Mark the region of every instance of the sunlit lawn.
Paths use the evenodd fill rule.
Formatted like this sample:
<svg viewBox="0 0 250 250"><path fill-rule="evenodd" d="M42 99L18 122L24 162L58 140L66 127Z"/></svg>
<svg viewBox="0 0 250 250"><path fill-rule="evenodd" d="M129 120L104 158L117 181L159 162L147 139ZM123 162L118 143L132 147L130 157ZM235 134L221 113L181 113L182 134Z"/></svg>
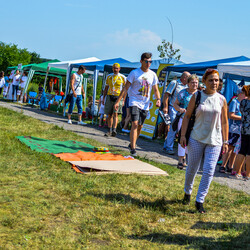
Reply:
<svg viewBox="0 0 250 250"><path fill-rule="evenodd" d="M151 162L152 164L165 170L169 173L169 177L155 176L106 174L102 175L91 174L87 175L77 174L72 170L70 164L62 161L52 155L33 151L17 140L14 136L29 135L48 139L63 140L77 140L89 143L96 146L100 144L53 125L46 124L34 119L0 107L0 137L1 143L0 172L0 248L7 249L25 248L68 249L88 248L93 249L138 248L153 249L178 248L205 249L235 249L239 247L246 249L250 247L249 222L249 195L233 190L212 182L205 206L208 214L203 215L196 213L194 208L195 194L190 206L183 206L180 201L183 195L184 172L162 164ZM198 177L194 189L194 195L197 191Z"/></svg>

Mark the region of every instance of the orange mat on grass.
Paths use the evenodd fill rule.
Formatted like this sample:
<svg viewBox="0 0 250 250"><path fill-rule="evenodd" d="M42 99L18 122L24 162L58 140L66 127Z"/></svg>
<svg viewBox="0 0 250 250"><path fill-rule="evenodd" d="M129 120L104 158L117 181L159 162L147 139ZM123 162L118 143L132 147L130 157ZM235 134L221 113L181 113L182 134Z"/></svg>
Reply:
<svg viewBox="0 0 250 250"><path fill-rule="evenodd" d="M62 160L67 161L97 161L99 160L104 161L102 160L108 161L129 160L135 160L131 158L125 158L125 157L121 155L117 155L110 153L101 154L92 152L87 152L79 151L75 153L66 153L54 154L54 155Z"/></svg>

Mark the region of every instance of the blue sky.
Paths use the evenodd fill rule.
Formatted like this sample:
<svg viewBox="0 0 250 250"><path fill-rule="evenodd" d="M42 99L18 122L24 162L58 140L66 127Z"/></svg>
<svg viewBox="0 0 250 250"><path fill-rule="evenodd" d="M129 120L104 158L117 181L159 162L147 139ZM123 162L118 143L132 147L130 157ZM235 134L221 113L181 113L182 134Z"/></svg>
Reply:
<svg viewBox="0 0 250 250"><path fill-rule="evenodd" d="M6 43L14 43L23 48L39 53L41 57L63 60L71 60L95 56L101 59L107 59L121 57L131 61L138 61L142 52L149 51L153 52L153 59L158 59L157 45L164 39L172 41L171 27L167 18L171 21L174 33L173 38L174 46L181 50L181 60L187 63L218 59L243 55L250 57L250 0L231 1L221 0L214 1L192 0L187 1L181 0L126 0L122 1L118 0L45 0L37 1L33 0L13 1L0 0L1 4L1 10L0 21L2 30L0 40Z"/></svg>

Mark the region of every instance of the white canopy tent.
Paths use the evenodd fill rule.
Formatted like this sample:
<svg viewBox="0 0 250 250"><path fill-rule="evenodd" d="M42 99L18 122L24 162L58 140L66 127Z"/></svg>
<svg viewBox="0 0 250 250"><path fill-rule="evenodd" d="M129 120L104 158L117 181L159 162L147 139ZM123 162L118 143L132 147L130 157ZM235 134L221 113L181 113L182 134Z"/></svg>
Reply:
<svg viewBox="0 0 250 250"><path fill-rule="evenodd" d="M56 68L63 69L67 70L66 79L66 83L68 83L70 78L71 70L71 65L74 64L80 64L94 62L100 61L100 59L95 57L91 57L82 59L74 60L64 61L60 62L50 63L49 62L46 75L44 83L44 89L46 84L48 74L51 67ZM87 79L84 79L84 91L86 92L87 83ZM84 105L86 106L86 97L85 95ZM66 94L68 93L66 89ZM87 70L86 73L88 73ZM64 114L65 116L65 111Z"/></svg>
<svg viewBox="0 0 250 250"><path fill-rule="evenodd" d="M46 82L47 80L47 76L51 67L56 68L63 69L67 70L66 81L67 82L69 82L71 70L70 72L70 66L73 64L81 63L85 63L99 61L101 60L95 57L90 57L88 58L80 59L76 60L64 61L60 62L50 63L48 64L47 73L45 78L44 87L45 89Z"/></svg>
<svg viewBox="0 0 250 250"><path fill-rule="evenodd" d="M250 77L250 61L243 61L239 62L225 63L218 64L217 69L218 70L221 77L223 78L223 75L228 74L234 76L242 77L242 79ZM233 76L232 78L234 78Z"/></svg>

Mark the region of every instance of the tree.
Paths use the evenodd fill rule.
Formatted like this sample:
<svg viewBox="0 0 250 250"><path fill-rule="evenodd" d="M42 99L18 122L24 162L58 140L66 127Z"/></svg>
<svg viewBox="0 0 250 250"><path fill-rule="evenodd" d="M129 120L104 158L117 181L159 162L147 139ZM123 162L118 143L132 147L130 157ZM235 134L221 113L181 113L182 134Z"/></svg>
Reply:
<svg viewBox="0 0 250 250"><path fill-rule="evenodd" d="M35 52L32 52L30 53L31 57L30 64L38 63L42 63L43 61L40 57L40 55Z"/></svg>
<svg viewBox="0 0 250 250"><path fill-rule="evenodd" d="M32 63L39 63L41 62L40 55L35 52L30 52L25 48L26 49L21 49L15 44L7 44L3 42L0 42L0 70L6 71L6 69L10 66L16 66L21 63L25 65Z"/></svg>
<svg viewBox="0 0 250 250"><path fill-rule="evenodd" d="M2 42L0 42L0 70L4 70L4 71L10 66L16 66L21 63L23 64L27 64L30 62L31 58L31 56L27 49L19 49L16 44L6 44Z"/></svg>
<svg viewBox="0 0 250 250"><path fill-rule="evenodd" d="M160 53L159 57L162 58L174 58L178 60L180 60L181 56L182 55L177 55L180 51L180 49L175 49L173 48L173 44L169 42L166 42L166 41L164 38L161 45L158 45L157 49Z"/></svg>

